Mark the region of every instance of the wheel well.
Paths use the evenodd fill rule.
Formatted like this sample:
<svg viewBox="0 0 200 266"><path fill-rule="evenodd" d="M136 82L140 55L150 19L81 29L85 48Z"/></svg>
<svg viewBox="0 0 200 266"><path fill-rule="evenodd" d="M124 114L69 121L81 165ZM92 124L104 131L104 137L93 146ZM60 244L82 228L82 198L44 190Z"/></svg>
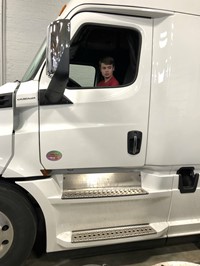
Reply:
<svg viewBox="0 0 200 266"><path fill-rule="evenodd" d="M34 246L33 249L37 256L41 256L46 250L46 229L44 216L42 211L37 201L33 198L31 194L29 193L23 188L16 184L14 180L9 180L9 181L4 179L3 181L1 178L0 183L0 187L2 183L7 184L8 184L11 186L28 200L32 207L34 211L34 214L36 218L37 228L37 233Z"/></svg>

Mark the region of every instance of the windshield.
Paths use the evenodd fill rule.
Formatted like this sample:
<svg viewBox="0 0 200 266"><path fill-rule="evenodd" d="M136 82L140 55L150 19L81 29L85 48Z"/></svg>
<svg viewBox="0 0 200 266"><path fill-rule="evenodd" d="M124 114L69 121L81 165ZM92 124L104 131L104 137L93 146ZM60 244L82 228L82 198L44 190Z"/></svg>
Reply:
<svg viewBox="0 0 200 266"><path fill-rule="evenodd" d="M32 62L28 68L25 74L22 79L22 82L28 81L34 79L45 58L46 48L46 39L45 39L42 44L40 48Z"/></svg>

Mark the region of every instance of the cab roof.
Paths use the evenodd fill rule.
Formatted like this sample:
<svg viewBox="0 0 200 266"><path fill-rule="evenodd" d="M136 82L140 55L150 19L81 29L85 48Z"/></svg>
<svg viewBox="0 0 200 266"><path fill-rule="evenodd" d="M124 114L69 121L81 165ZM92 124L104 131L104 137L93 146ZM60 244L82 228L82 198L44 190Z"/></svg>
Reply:
<svg viewBox="0 0 200 266"><path fill-rule="evenodd" d="M131 11L136 10L143 10L147 16L152 17L159 17L159 13L162 14L168 14L176 12L180 13L184 13L194 15L200 15L200 0L167 0L169 1L163 0L70 0L67 7L63 13L63 17L66 17L69 13L74 11L77 9L86 9L92 11L97 9L97 12L100 8L102 11L107 9L112 12L120 13L120 8L123 14L123 10L129 10L131 16Z"/></svg>

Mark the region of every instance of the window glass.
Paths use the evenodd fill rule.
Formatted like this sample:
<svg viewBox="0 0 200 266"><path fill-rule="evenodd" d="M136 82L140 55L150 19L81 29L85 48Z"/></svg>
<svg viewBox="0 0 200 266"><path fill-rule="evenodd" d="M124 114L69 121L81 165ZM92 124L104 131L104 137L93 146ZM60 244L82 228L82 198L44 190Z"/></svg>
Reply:
<svg viewBox="0 0 200 266"><path fill-rule="evenodd" d="M34 79L39 69L44 61L45 57L46 49L46 39L45 39L42 44L40 48L30 65L27 70L22 79L22 82L28 81Z"/></svg>
<svg viewBox="0 0 200 266"><path fill-rule="evenodd" d="M94 85L95 73L95 69L93 66L81 65L70 64L70 79L71 79L75 81L82 87L93 87Z"/></svg>
<svg viewBox="0 0 200 266"><path fill-rule="evenodd" d="M103 57L109 56L113 58L115 63L115 68L113 74L120 84L116 86L123 86L132 83L136 80L138 69L140 52L141 42L141 35L138 30L120 27L90 24L86 24L79 28L79 29L71 41L70 54L70 77L68 85L68 88L84 87L91 88L97 85L98 82L103 79L99 66L99 60Z"/></svg>

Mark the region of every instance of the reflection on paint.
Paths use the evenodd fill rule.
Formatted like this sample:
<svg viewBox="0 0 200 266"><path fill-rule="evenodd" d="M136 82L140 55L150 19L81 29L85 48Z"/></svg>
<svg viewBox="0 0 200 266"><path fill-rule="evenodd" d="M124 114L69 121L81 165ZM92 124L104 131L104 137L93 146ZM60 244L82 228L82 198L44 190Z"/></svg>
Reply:
<svg viewBox="0 0 200 266"><path fill-rule="evenodd" d="M163 32L160 34L160 39L159 44L160 48L163 48L167 46L168 39L167 36L167 31Z"/></svg>

